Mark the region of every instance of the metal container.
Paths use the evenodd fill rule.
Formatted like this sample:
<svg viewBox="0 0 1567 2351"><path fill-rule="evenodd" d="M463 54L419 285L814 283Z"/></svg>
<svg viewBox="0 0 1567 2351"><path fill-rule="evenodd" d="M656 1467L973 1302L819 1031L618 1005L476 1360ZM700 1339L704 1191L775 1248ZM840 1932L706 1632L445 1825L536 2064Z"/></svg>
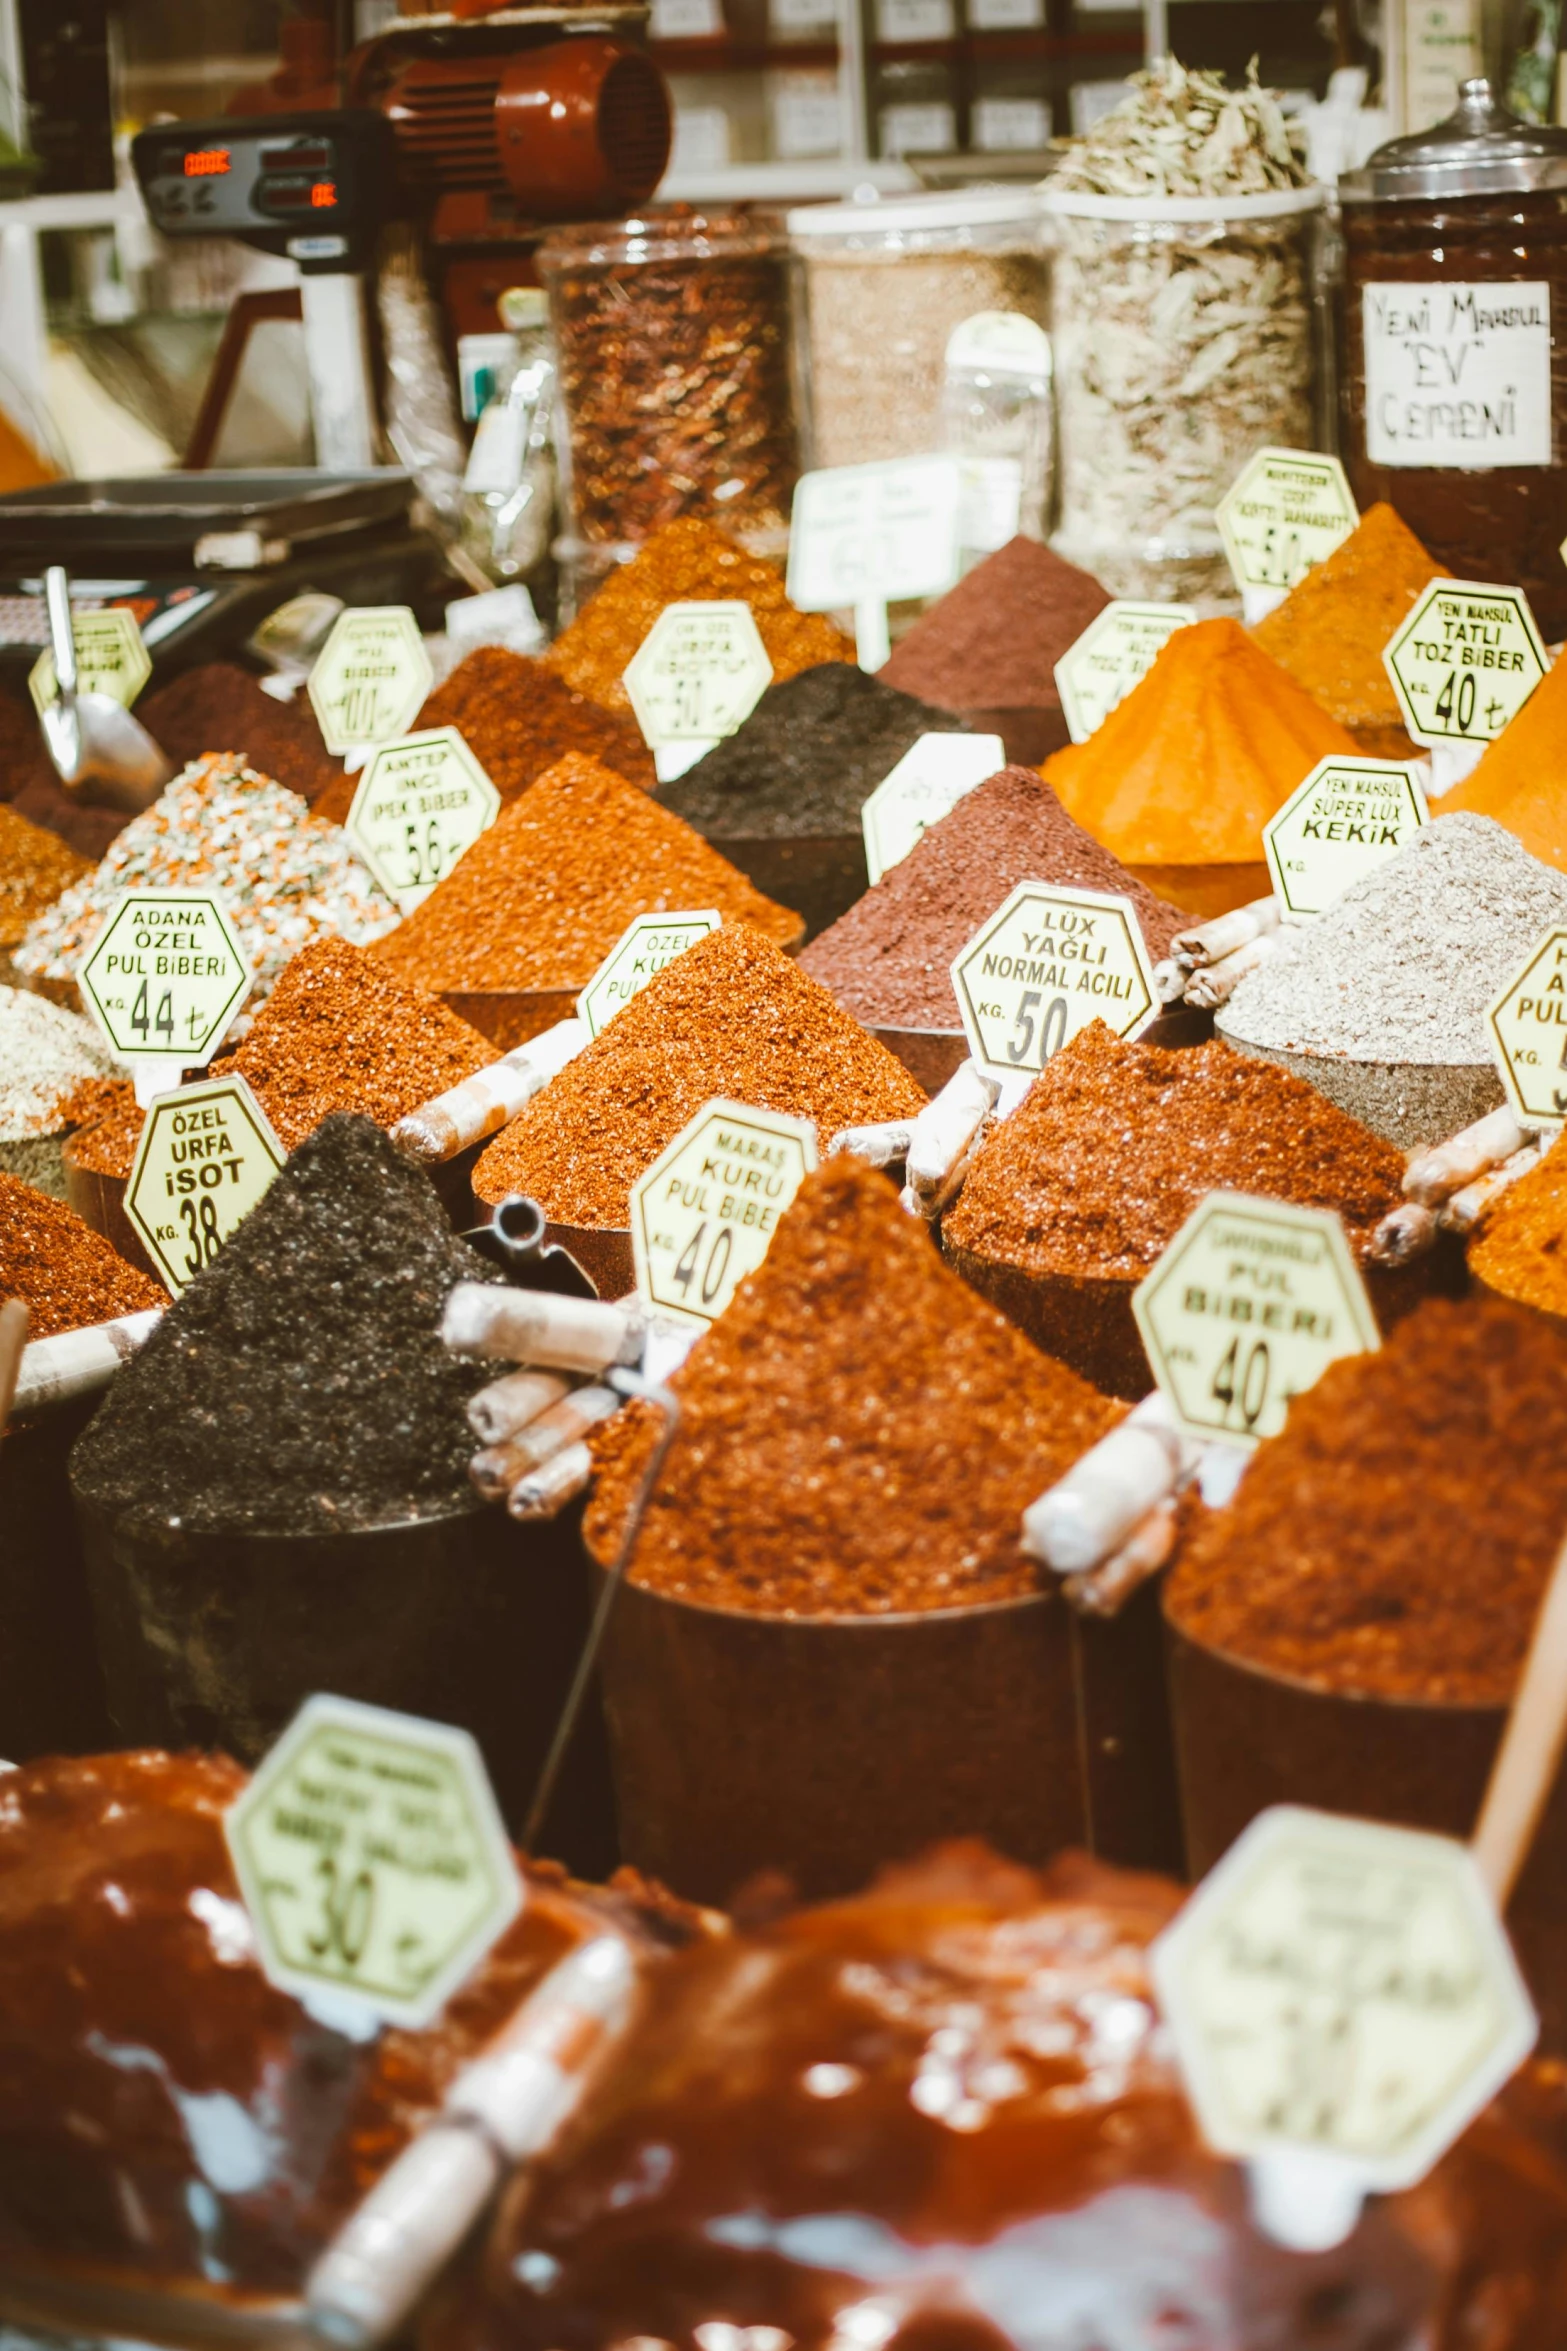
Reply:
<svg viewBox="0 0 1567 2351"><path fill-rule="evenodd" d="M929 1095L937 1094L971 1053L967 1037L962 1030L914 1029L874 1026L868 1032L884 1045Z"/></svg>
<svg viewBox="0 0 1567 2351"><path fill-rule="evenodd" d="M1407 1151L1448 1138L1501 1104L1505 1095L1493 1063L1424 1064L1375 1062L1255 1044L1228 1027L1221 1007L1215 1031L1233 1050L1271 1061L1304 1080L1383 1139Z"/></svg>
<svg viewBox="0 0 1567 2351"><path fill-rule="evenodd" d="M1148 1589L1114 1622L1078 1620L1055 1591L970 1608L889 1616L786 1619L693 1604L627 1583L612 1612L601 1661L622 1848L626 1859L692 1899L722 1903L753 1873L779 1869L810 1899L858 1888L880 1864L953 1836L983 1836L1013 1858L1037 1862L1073 1843L1127 1865L1179 1870L1181 1860L1156 1596Z"/></svg>
<svg viewBox="0 0 1567 2351"><path fill-rule="evenodd" d="M1190 1640L1172 1625L1169 1630L1170 1678L1187 1858L1194 1878L1207 1872L1259 1812L1276 1803L1304 1804L1469 1838L1508 1715L1504 1707L1428 1704L1338 1694L1258 1668ZM1543 2048L1567 2050L1567 1775L1559 1774L1506 1918L1541 2015Z"/></svg>
<svg viewBox="0 0 1567 2351"><path fill-rule="evenodd" d="M566 989L518 991L441 991L441 1000L447 1008L492 1042L500 1053L508 1052L575 1014L579 989Z"/></svg>
<svg viewBox="0 0 1567 2351"><path fill-rule="evenodd" d="M800 939L785 945L783 951L792 954L839 918L870 887L863 834L857 826L853 831L824 835L775 836L721 835L711 831L703 833L713 848L746 876L755 889L803 917Z"/></svg>
<svg viewBox="0 0 1567 2351"><path fill-rule="evenodd" d="M332 1535L214 1534L115 1520L86 1497L72 1479L72 1492L85 1553L94 1624L115 1741L122 1745L220 1746L250 1765L258 1761L307 1695L322 1690L462 1725L478 1738L504 1814L514 1824L522 1821L587 1628L586 1592L574 1519L521 1526L496 1508L465 1502L436 1516ZM602 1795L595 1797L588 1738L578 1785L564 1789L548 1826L547 1847L580 1868L602 1868L609 1837Z"/></svg>
<svg viewBox="0 0 1567 2351"><path fill-rule="evenodd" d="M589 1276L600 1298L615 1300L623 1297L635 1287L635 1272L630 1228L585 1227L553 1222L546 1225L544 1243L565 1248Z"/></svg>
<svg viewBox="0 0 1567 2351"><path fill-rule="evenodd" d="M107 1239L122 1257L162 1284L164 1274L155 1266L124 1206L128 1179L82 1166L75 1160L69 1138L62 1150L66 1202L90 1228ZM477 1220L471 1177L484 1143L480 1142L449 1161L432 1166L425 1170L454 1228L460 1231Z"/></svg>
<svg viewBox="0 0 1567 2351"><path fill-rule="evenodd" d="M113 1744L95 1649L84 1556L72 1510L66 1463L72 1443L93 1414L97 1397L80 1398L31 1425L13 1426L0 1440L0 1696L0 1757L17 1763L47 1753L93 1752Z"/></svg>

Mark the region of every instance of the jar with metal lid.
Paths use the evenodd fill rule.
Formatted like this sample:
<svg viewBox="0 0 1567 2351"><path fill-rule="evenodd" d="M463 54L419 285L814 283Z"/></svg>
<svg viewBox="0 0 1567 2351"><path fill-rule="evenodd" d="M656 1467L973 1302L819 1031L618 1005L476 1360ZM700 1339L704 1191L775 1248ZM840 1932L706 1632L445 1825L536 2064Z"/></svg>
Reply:
<svg viewBox="0 0 1567 2351"><path fill-rule="evenodd" d="M788 231L802 262L812 464L835 466L927 453L943 448L947 346L956 328L981 313L1018 313L1045 328L1048 292L1047 262L1041 241L1039 195L1030 188L980 188L957 193L924 194L801 207L788 213Z"/></svg>
<svg viewBox="0 0 1567 2351"><path fill-rule="evenodd" d="M1487 80L1464 81L1456 111L1432 130L1388 143L1339 183L1345 245L1343 455L1358 502L1389 501L1435 557L1458 576L1523 585L1548 639L1567 634L1567 573L1559 551L1567 526L1567 131L1524 123L1497 101Z"/></svg>
<svg viewBox="0 0 1567 2351"><path fill-rule="evenodd" d="M569 571L629 555L655 528L680 516L699 515L720 523L757 552L781 552L799 462L793 389L787 239L765 215L673 203L612 223L585 224L551 232L540 248L536 264L549 296L563 406L566 530L559 551Z"/></svg>

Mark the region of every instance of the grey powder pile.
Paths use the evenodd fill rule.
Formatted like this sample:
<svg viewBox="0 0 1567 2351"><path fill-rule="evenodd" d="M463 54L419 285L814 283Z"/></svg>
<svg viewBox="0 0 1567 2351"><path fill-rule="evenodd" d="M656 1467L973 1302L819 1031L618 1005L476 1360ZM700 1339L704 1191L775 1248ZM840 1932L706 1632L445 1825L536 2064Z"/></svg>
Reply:
<svg viewBox="0 0 1567 2351"><path fill-rule="evenodd" d="M1220 1033L1243 1043L1358 1061L1431 1065L1489 1064L1484 1011L1546 929L1567 922L1567 875L1532 857L1512 834L1488 817L1459 811L1431 822L1405 849L1351 889L1318 921L1290 935L1289 947L1240 983L1219 1021Z"/></svg>
<svg viewBox="0 0 1567 2351"><path fill-rule="evenodd" d="M89 1021L30 992L0 987L0 1167L58 1198L65 1194L57 1133L60 1103L85 1079L118 1075L121 1066Z"/></svg>

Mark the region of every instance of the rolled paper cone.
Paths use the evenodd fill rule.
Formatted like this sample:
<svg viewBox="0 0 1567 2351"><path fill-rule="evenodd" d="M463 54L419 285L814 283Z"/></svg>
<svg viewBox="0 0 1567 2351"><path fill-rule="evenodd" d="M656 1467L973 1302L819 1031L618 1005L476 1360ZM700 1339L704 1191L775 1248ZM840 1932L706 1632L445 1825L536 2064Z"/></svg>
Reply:
<svg viewBox="0 0 1567 2351"><path fill-rule="evenodd" d="M489 1284L459 1283L448 1296L442 1327L443 1341L455 1353L559 1370L592 1372L639 1361L644 1337L643 1317L619 1304L516 1290Z"/></svg>
<svg viewBox="0 0 1567 2351"><path fill-rule="evenodd" d="M1189 971L1212 965L1258 937L1278 929L1283 912L1278 898L1271 895L1232 910L1175 936L1171 943L1171 957Z"/></svg>
<svg viewBox="0 0 1567 2351"><path fill-rule="evenodd" d="M571 1380L561 1373L522 1369L506 1375L480 1391L467 1404L467 1419L475 1434L487 1445L499 1445L570 1393Z"/></svg>
<svg viewBox="0 0 1567 2351"><path fill-rule="evenodd" d="M1117 1553L1153 1509L1169 1498L1194 1472L1203 1449L1178 1429L1163 1394L1154 1392L1083 1456L1023 1512L1021 1541L1024 1551L1062 1576L1081 1575Z"/></svg>
<svg viewBox="0 0 1567 2351"><path fill-rule="evenodd" d="M557 1024L443 1094L407 1113L390 1132L393 1142L424 1164L443 1162L504 1127L591 1039L586 1023L574 1017Z"/></svg>
<svg viewBox="0 0 1567 2351"><path fill-rule="evenodd" d="M619 1937L605 1934L556 1964L504 2030L454 2079L441 2110L373 2186L317 2263L305 2290L311 2330L321 2340L362 2351L396 2333L476 2221L498 2183L507 2160L520 2161L549 2147L624 2028L631 2012L636 1973L630 1950Z"/></svg>
<svg viewBox="0 0 1567 2351"><path fill-rule="evenodd" d="M470 1476L477 1490L489 1500L509 1495L518 1482L568 1446L583 1438L592 1428L618 1410L625 1399L608 1387L592 1385L578 1388L504 1442L488 1448L475 1456L470 1464Z"/></svg>
<svg viewBox="0 0 1567 2351"><path fill-rule="evenodd" d="M1165 1566L1175 1546L1178 1518L1174 1500L1157 1504L1134 1529L1125 1544L1092 1570L1068 1579L1062 1588L1067 1601L1081 1614L1110 1619L1119 1613L1137 1589Z"/></svg>
<svg viewBox="0 0 1567 2351"><path fill-rule="evenodd" d="M1162 1004L1178 1003L1184 996L1188 974L1187 968L1172 957L1168 957L1155 964L1153 972L1156 995Z"/></svg>
<svg viewBox="0 0 1567 2351"><path fill-rule="evenodd" d="M896 1161L907 1157L912 1131L912 1121L891 1121L882 1123L842 1129L835 1134L827 1147L827 1156L851 1155L876 1168L884 1168Z"/></svg>
<svg viewBox="0 0 1567 2351"><path fill-rule="evenodd" d="M513 1518L523 1522L552 1519L585 1489L592 1476L592 1456L586 1443L577 1443L554 1455L550 1460L521 1479L507 1498L507 1510Z"/></svg>
<svg viewBox="0 0 1567 2351"><path fill-rule="evenodd" d="M44 1409L105 1388L123 1362L143 1343L160 1318L162 1310L154 1308L35 1341L24 1348L12 1410L18 1418L29 1417Z"/></svg>
<svg viewBox="0 0 1567 2351"><path fill-rule="evenodd" d="M1432 1208L1438 1207L1454 1193L1494 1166L1499 1166L1535 1139L1519 1122L1510 1105L1504 1104L1442 1143L1417 1150L1410 1156L1402 1187L1407 1198Z"/></svg>
<svg viewBox="0 0 1567 2351"><path fill-rule="evenodd" d="M25 1345L29 1319L27 1305L19 1298L11 1298L0 1306L0 1438L5 1434L15 1394Z"/></svg>
<svg viewBox="0 0 1567 2351"><path fill-rule="evenodd" d="M1227 1001L1241 981L1273 956L1283 951L1283 942L1276 931L1260 934L1221 960L1193 971L1186 989L1186 1002L1197 1009L1215 1008Z"/></svg>
<svg viewBox="0 0 1567 2351"><path fill-rule="evenodd" d="M1372 1261L1383 1266L1398 1267L1411 1262L1434 1246L1439 1230L1436 1210L1412 1199L1391 1211L1379 1222L1373 1233L1368 1253Z"/></svg>
<svg viewBox="0 0 1567 2351"><path fill-rule="evenodd" d="M1437 1212L1438 1225L1443 1230L1461 1233L1471 1232L1487 1207L1515 1182L1537 1164L1544 1152L1538 1143L1531 1143L1498 1167L1494 1168L1451 1195Z"/></svg>
<svg viewBox="0 0 1567 2351"><path fill-rule="evenodd" d="M914 1119L907 1154L907 1179L917 1198L927 1202L947 1188L954 1171L974 1144L998 1097L999 1086L969 1059Z"/></svg>

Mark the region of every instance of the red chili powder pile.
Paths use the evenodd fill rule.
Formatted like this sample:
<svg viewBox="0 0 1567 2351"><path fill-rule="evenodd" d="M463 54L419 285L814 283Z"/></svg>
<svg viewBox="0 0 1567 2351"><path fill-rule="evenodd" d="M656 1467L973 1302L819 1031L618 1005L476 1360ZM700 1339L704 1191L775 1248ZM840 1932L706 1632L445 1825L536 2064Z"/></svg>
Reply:
<svg viewBox="0 0 1567 2351"><path fill-rule="evenodd" d="M1032 1274L1139 1280L1207 1192L1226 1188L1334 1210L1344 1222L1353 1250L1364 1259L1376 1223L1402 1199L1403 1156L1299 1077L1217 1041L1193 1049L1171 1050L1118 1039L1097 1020L1057 1053L1016 1111L991 1132L943 1229L951 1243Z"/></svg>
<svg viewBox="0 0 1567 2351"><path fill-rule="evenodd" d="M841 1004L867 1025L954 1030L962 1025L949 973L952 960L1018 882L1027 879L1130 897L1151 957L1156 963L1168 954L1170 940L1193 919L1154 895L1066 814L1051 788L1030 767L1010 766L977 787L925 833L918 845L803 952L801 965L828 986Z"/></svg>
<svg viewBox="0 0 1567 2351"><path fill-rule="evenodd" d="M1230 1507L1205 1517L1177 1560L1167 1592L1168 1615L1183 1634L1255 1665L1337 1691L1377 1697L1500 1706L1510 1703L1567 1517L1567 1339L1541 1315L1509 1304L1430 1301L1400 1325L1380 1351L1339 1361L1292 1404L1284 1431L1260 1447Z"/></svg>
<svg viewBox="0 0 1567 2351"><path fill-rule="evenodd" d="M385 965L408 983L439 991L523 991L583 986L635 916L645 913L714 907L726 920L745 922L778 941L795 940L803 928L798 916L763 896L691 827L598 761L576 753L562 760L504 811L419 907L375 947Z"/></svg>
<svg viewBox="0 0 1567 2351"><path fill-rule="evenodd" d="M293 701L283 702L264 692L258 678L233 662L213 661L189 669L139 698L135 711L177 768L220 748L239 753L242 763L263 772L297 792L321 814L323 797L344 781L341 761L327 751L307 695L302 688Z"/></svg>
<svg viewBox="0 0 1567 2351"><path fill-rule="evenodd" d="M19 1297L29 1306L29 1340L35 1340L142 1310L167 1305L167 1295L159 1284L125 1262L110 1244L61 1201L41 1193L17 1177L0 1172L0 1300Z"/></svg>
<svg viewBox="0 0 1567 2351"><path fill-rule="evenodd" d="M533 1194L558 1222L615 1228L628 1225L631 1186L704 1103L715 1096L814 1120L822 1146L842 1127L913 1116L925 1102L923 1091L896 1060L834 1003L829 993L758 933L736 924L710 934L660 972L491 1144L476 1165L476 1196L494 1203L513 1190Z"/></svg>
<svg viewBox="0 0 1567 2351"><path fill-rule="evenodd" d="M686 1599L784 1617L935 1610L1037 1592L1040 1572L1019 1547L1021 1510L1117 1421L1123 1409L1033 1347L943 1266L886 1178L845 1157L807 1177L760 1267L674 1377L684 1417L638 1538L630 1573L635 1583ZM594 1444L598 1474L585 1531L600 1556L613 1547L644 1466L657 1417L641 1406L605 1425Z"/></svg>
<svg viewBox="0 0 1567 2351"><path fill-rule="evenodd" d="M631 713L622 674L663 608L673 602L693 600L745 600L750 606L777 683L819 663L854 660L853 645L827 616L801 613L788 601L782 575L771 563L748 554L713 525L697 517L685 517L656 529L627 563L612 572L544 656L545 664L568 684L610 712Z"/></svg>

